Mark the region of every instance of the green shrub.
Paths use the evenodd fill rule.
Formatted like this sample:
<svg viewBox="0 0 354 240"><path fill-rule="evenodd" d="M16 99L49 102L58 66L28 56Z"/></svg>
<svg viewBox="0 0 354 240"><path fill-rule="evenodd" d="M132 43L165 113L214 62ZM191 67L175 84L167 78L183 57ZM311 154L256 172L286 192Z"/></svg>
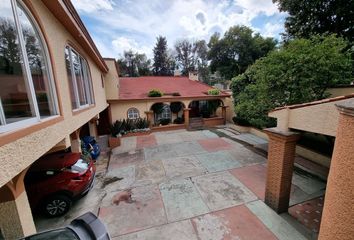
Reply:
<svg viewBox="0 0 354 240"><path fill-rule="evenodd" d="M209 94L207 95L219 95L220 94L220 90L218 89L209 89L207 93Z"/></svg>
<svg viewBox="0 0 354 240"><path fill-rule="evenodd" d="M347 49L348 44L344 39L331 35L329 36L313 36L308 39L293 39L282 45L278 49L271 52L265 57L257 60L253 65L249 66L245 73L239 75L232 79L231 89L232 89L235 107L235 112L238 117L245 119L253 126L260 128L275 126L275 119L268 117L268 112L275 108L290 105L303 103L323 99L328 97L327 88L341 84L348 84L353 81L353 63L352 59L353 49Z"/></svg>
<svg viewBox="0 0 354 240"><path fill-rule="evenodd" d="M183 107L181 102L172 102L170 105L171 112L173 113L177 113L181 111L182 107Z"/></svg>
<svg viewBox="0 0 354 240"><path fill-rule="evenodd" d="M184 123L184 119L182 117L178 117L172 122L175 124L183 124Z"/></svg>
<svg viewBox="0 0 354 240"><path fill-rule="evenodd" d="M235 115L232 119L235 124L242 126L249 126L251 125L246 119L236 116Z"/></svg>
<svg viewBox="0 0 354 240"><path fill-rule="evenodd" d="M123 135L129 132L135 132L147 129L149 128L149 120L148 122L146 118L139 118L135 119L128 119L118 120L114 122L111 127L111 134L113 137L117 137L119 135Z"/></svg>
<svg viewBox="0 0 354 240"><path fill-rule="evenodd" d="M159 124L164 125L168 125L171 121L172 120L168 118L164 118L159 120Z"/></svg>
<svg viewBox="0 0 354 240"><path fill-rule="evenodd" d="M149 91L148 96L149 97L159 97L163 96L163 94L160 90L156 89L153 89Z"/></svg>
<svg viewBox="0 0 354 240"><path fill-rule="evenodd" d="M162 103L156 103L154 104L153 104L151 108L155 114L159 114L163 112L163 108L164 104Z"/></svg>

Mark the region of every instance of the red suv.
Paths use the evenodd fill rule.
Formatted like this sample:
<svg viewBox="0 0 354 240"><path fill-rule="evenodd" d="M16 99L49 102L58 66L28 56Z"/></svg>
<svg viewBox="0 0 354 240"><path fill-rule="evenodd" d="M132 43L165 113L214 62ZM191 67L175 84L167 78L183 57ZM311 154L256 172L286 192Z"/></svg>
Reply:
<svg viewBox="0 0 354 240"><path fill-rule="evenodd" d="M38 160L31 166L26 175L25 180L26 189L28 197L32 210L38 209L43 210L45 214L51 217L59 216L65 214L70 209L72 201L83 196L92 188L95 177L95 167L92 160L86 160L78 153L62 152L44 156Z"/></svg>

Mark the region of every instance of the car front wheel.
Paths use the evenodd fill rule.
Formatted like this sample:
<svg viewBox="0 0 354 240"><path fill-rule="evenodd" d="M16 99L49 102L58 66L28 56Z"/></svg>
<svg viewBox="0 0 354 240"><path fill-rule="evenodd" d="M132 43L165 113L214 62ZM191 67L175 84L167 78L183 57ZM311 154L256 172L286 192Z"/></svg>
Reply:
<svg viewBox="0 0 354 240"><path fill-rule="evenodd" d="M62 195L56 195L49 198L45 201L44 210L45 214L50 217L55 217L63 215L67 212L68 212L71 206L71 202L70 198L67 197Z"/></svg>

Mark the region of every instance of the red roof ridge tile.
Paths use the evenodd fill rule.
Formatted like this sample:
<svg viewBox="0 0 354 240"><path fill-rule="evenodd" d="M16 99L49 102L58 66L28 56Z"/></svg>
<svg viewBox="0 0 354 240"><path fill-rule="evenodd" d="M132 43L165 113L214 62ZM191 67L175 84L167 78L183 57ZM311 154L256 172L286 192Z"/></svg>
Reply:
<svg viewBox="0 0 354 240"><path fill-rule="evenodd" d="M278 107L270 111L269 112L269 113L285 109L292 109L301 108L309 106L317 105L326 103L338 101L350 98L354 98L354 93L351 93L351 94L340 96L329 98L318 100L310 102L299 104L290 105L286 106Z"/></svg>

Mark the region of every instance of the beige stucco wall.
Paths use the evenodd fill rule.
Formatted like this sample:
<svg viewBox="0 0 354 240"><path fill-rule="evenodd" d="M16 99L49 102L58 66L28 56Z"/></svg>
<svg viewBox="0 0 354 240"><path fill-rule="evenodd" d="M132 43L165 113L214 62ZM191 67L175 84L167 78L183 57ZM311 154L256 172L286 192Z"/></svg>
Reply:
<svg viewBox="0 0 354 240"><path fill-rule="evenodd" d="M149 103L147 102L120 102L118 103L111 103L110 106L111 112L112 122L117 121L115 120L126 119L127 117L127 113L128 109L133 107L137 109L138 109L140 117L143 118L147 117L146 116L145 111L147 111L149 110L148 105L149 107Z"/></svg>
<svg viewBox="0 0 354 240"><path fill-rule="evenodd" d="M54 146L65 138L71 133L80 127L107 107L105 94L105 90L102 86L101 81L101 72L99 69L74 39L39 0L30 1L35 8L40 19L44 27L48 42L47 43L51 51L53 60L54 58L53 69L57 82L58 102L60 102L62 107L62 115L65 119L58 123L29 134L26 136L4 145L0 147L0 187L6 183ZM79 113L74 116L72 112L69 85L66 73L66 69L64 57L64 48L68 41L73 42L74 46L88 61L91 73L93 85L95 101L95 106ZM7 133L0 134L0 138L6 137Z"/></svg>
<svg viewBox="0 0 354 240"><path fill-rule="evenodd" d="M111 59L105 59L106 65L108 66L109 70L104 76L105 82L106 96L108 100L111 99L118 99L119 97L119 79L118 72L117 72L115 60Z"/></svg>
<svg viewBox="0 0 354 240"><path fill-rule="evenodd" d="M128 109L133 107L138 109L139 111L140 117L144 118L145 117L146 117L145 111L150 111L152 105L157 102L162 102L168 104L168 105L173 101L168 101L164 102L162 98L160 101L155 100L157 99L152 99L151 101L147 100L143 100L137 101L138 100L130 101L124 101L114 102L114 101L110 103L111 114L112 120L113 122L120 119L126 119L127 117L127 113ZM178 102L182 102L186 108L187 106L188 108L189 104L193 101L193 99L189 99L177 100L177 99L174 101ZM216 114L221 117L221 108L218 108ZM225 99L221 99L224 103L225 105L229 104L227 103L226 102L228 98L223 98ZM172 122L177 116L176 114L172 114ZM230 106L228 109L227 107L227 115L230 110ZM179 114L180 117L183 114L182 111Z"/></svg>
<svg viewBox="0 0 354 240"><path fill-rule="evenodd" d="M352 87L345 87L331 88L326 91L332 95L330 97L344 96L346 95L353 94L354 92L354 86Z"/></svg>
<svg viewBox="0 0 354 240"><path fill-rule="evenodd" d="M231 97L229 98L225 98L224 104L226 105L224 106L228 106L227 110L226 111L226 121L233 123L233 120L232 119L235 115L233 100L233 98Z"/></svg>
<svg viewBox="0 0 354 240"><path fill-rule="evenodd" d="M325 103L315 105L292 109L284 109L276 111L270 113L269 116L277 118L277 125L281 127L286 126L286 121L289 128L300 130L332 136L336 136L336 133L339 113L336 109L335 104L345 101L344 99L340 101L336 101ZM289 114L284 114L287 110Z"/></svg>
<svg viewBox="0 0 354 240"><path fill-rule="evenodd" d="M21 236L33 234L36 232L36 229L32 219L32 215L29 204L27 198L26 192L24 191L13 201L11 201L0 203L0 225L3 235L8 239L16 239Z"/></svg>

